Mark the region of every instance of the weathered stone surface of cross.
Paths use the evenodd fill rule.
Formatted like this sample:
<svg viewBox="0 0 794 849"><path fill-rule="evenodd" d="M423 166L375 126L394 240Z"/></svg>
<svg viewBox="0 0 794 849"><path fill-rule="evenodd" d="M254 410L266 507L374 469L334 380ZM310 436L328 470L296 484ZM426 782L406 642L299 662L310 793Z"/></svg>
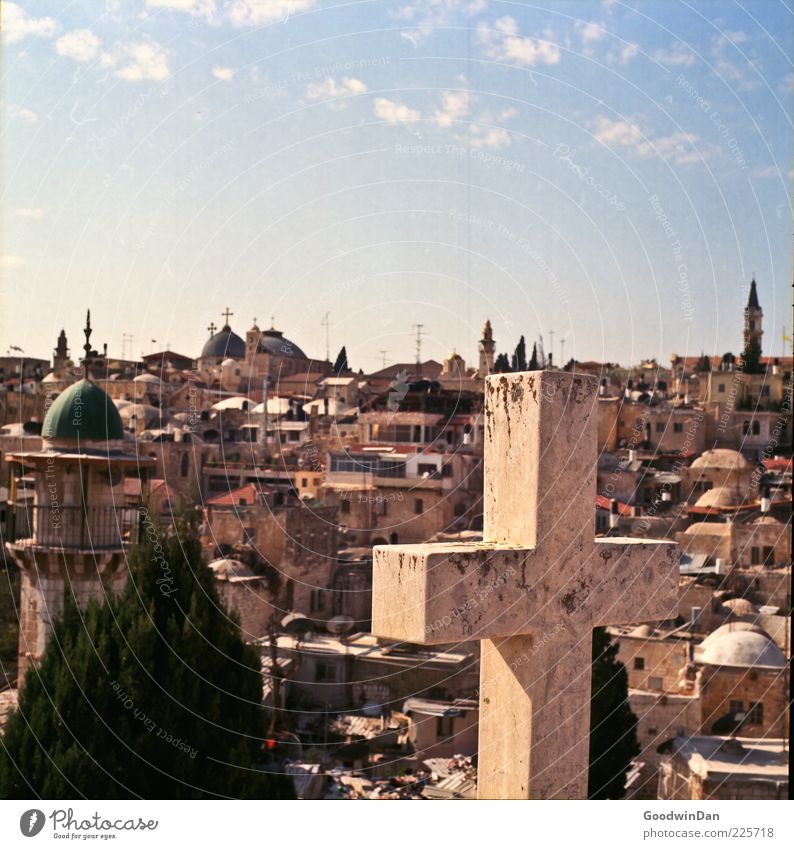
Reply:
<svg viewBox="0 0 794 849"><path fill-rule="evenodd" d="M481 640L478 796L482 799L586 799L589 751L591 642L594 626L675 618L678 604L678 545L669 541L594 537L597 454L597 379L553 370L490 376L486 379L484 467L484 542L380 546L374 548L373 632L381 637L421 644L443 644Z"/></svg>

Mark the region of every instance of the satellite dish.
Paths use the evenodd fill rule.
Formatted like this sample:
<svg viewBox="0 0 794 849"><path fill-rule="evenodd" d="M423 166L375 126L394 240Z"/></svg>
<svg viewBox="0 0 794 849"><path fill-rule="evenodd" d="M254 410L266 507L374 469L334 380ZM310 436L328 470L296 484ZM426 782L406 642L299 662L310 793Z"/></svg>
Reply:
<svg viewBox="0 0 794 849"><path fill-rule="evenodd" d="M331 634L339 635L350 632L354 625L354 621L351 617L344 615L338 615L329 620L326 625L327 629Z"/></svg>
<svg viewBox="0 0 794 849"><path fill-rule="evenodd" d="M303 614L299 612L293 612L286 615L281 622L282 627L286 633L293 634L305 633L312 630L313 626L313 622Z"/></svg>

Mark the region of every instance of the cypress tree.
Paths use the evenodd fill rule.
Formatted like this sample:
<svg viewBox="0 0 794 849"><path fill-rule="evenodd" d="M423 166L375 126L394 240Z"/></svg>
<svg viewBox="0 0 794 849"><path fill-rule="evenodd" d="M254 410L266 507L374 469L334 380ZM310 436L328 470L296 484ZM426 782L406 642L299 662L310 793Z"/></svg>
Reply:
<svg viewBox="0 0 794 849"><path fill-rule="evenodd" d="M338 354L333 367L333 372L336 374L347 372L350 370L349 368L346 350L346 346L343 346Z"/></svg>
<svg viewBox="0 0 794 849"><path fill-rule="evenodd" d="M262 678L258 653L241 640L237 624L219 602L212 574L203 561L195 511L185 510L169 533L148 524L139 544L130 549L128 581L120 596L91 602L83 613L68 596L38 670L30 670L20 691L19 708L8 720L0 751L0 797L89 798L289 798L294 794L289 779L257 769L267 725L262 703Z"/></svg>
<svg viewBox="0 0 794 849"><path fill-rule="evenodd" d="M624 665L617 660L618 647L603 627L593 631L591 716L588 797L592 799L618 799L624 796L626 777L632 760L641 751L637 739L637 719L631 710L628 700L628 676Z"/></svg>

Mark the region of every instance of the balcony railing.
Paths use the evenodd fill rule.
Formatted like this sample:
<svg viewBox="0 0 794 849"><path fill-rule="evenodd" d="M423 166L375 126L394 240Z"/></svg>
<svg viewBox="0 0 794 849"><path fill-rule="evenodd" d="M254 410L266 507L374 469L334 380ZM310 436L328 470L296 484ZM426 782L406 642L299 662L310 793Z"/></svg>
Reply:
<svg viewBox="0 0 794 849"><path fill-rule="evenodd" d="M138 540L141 517L139 507L100 506L96 507L64 507L55 505L35 506L24 504L9 505L9 517L5 537L7 541L20 545L49 547L58 549L83 550L105 550L120 549Z"/></svg>

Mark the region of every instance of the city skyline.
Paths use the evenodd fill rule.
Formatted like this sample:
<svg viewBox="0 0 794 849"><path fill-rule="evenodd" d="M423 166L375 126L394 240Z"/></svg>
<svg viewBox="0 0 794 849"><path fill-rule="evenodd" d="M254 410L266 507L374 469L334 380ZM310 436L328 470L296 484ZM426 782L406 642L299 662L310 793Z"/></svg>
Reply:
<svg viewBox="0 0 794 849"><path fill-rule="evenodd" d="M307 0L216 3L211 0L151 0L86 9L5 3L3 297L1 336L33 357L48 356L61 326L74 337L90 305L98 338L120 357L125 333L135 336L135 355L165 346L192 356L207 338L206 328L228 304L237 333L271 321L315 357L325 356L324 314L331 312L331 358L345 344L351 362L371 372L380 366L384 348L393 362L414 360L416 323L424 324L423 358L441 359L455 349L473 364L483 320L490 317L500 352L554 330L556 360L565 337L565 356L630 364L649 357L740 351L740 314L754 274L765 313L764 353L781 356L783 327L791 334L790 164L792 67L784 49L793 29L784 4L712 7L712 18L682 5L599 2L543 11L516 4L455 0L390 7L380 3L330 4Z"/></svg>

